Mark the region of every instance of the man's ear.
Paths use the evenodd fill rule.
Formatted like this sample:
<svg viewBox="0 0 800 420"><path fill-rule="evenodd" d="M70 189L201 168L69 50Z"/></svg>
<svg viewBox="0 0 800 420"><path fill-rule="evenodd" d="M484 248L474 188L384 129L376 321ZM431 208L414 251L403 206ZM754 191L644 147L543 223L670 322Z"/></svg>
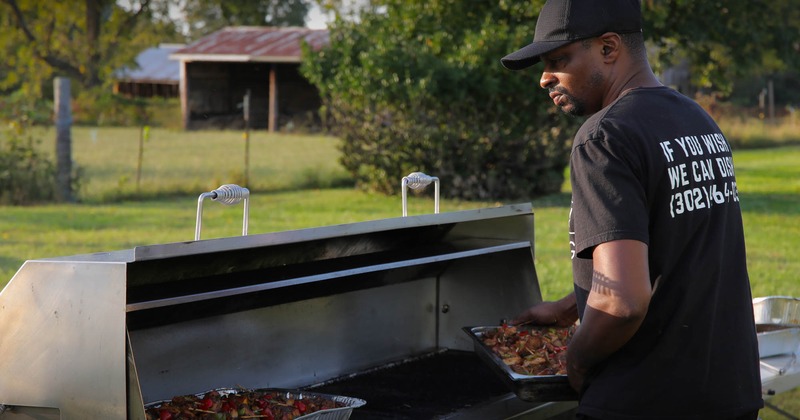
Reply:
<svg viewBox="0 0 800 420"><path fill-rule="evenodd" d="M619 34L613 32L609 32L600 36L599 39L601 43L601 51L604 59L616 59L619 53L622 42Z"/></svg>

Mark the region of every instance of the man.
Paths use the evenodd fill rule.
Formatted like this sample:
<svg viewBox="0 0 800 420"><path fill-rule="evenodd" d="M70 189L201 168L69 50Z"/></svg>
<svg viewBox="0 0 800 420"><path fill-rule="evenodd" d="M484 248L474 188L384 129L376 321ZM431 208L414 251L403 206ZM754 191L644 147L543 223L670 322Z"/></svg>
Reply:
<svg viewBox="0 0 800 420"><path fill-rule="evenodd" d="M540 14L532 43L500 60L507 69L520 70L542 61L545 66L540 82L556 106L570 115L589 116L575 136L570 162L573 199L569 222L575 292L560 300L535 305L515 321L565 326L581 320L567 354L568 379L580 396L578 418L591 419L756 419L762 402L758 352L739 203L729 145L718 126L695 102L660 84L648 64L641 28L641 6L637 0L548 0Z"/></svg>

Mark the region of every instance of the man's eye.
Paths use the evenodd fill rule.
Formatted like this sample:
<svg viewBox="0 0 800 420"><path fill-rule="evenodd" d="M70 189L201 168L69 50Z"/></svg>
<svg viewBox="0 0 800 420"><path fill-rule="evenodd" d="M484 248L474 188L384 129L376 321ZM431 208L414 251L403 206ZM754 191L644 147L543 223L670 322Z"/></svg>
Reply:
<svg viewBox="0 0 800 420"><path fill-rule="evenodd" d="M554 58L548 59L548 64L552 66L556 66L564 61L564 57L556 57Z"/></svg>

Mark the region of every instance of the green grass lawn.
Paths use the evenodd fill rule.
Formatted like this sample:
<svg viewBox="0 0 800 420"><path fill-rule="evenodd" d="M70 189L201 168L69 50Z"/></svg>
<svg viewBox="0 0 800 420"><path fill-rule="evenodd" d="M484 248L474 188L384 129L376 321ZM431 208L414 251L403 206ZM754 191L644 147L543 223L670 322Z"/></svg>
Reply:
<svg viewBox="0 0 800 420"><path fill-rule="evenodd" d="M6 284L25 260L124 249L142 245L193 240L198 195L226 183L243 183L244 143L242 132L226 131L185 132L154 129L144 144L140 183L136 183L139 148L139 130L118 128L74 128L73 133L73 155L75 163L83 169L84 177L78 204L0 208L0 289ZM337 140L331 137L271 134L263 132L251 133L249 181L251 192L249 234L254 234L387 218L401 216L401 199L354 190L345 171L337 163ZM796 254L800 244L800 146L786 146L778 148L734 151L734 159L744 218L753 296L786 295L800 297L800 260ZM535 216L535 263L544 299L558 298L572 289L567 234L569 195L566 185L563 193L532 200ZM204 204L203 239L241 235L242 205L228 207L209 201ZM774 397L771 401L795 415L800 415L800 389ZM441 200L441 212L494 206L505 203ZM432 213L432 198L409 197L409 214ZM39 133L44 151L54 151L52 129ZM762 420L784 418L769 409L762 411ZM442 191L448 187L443 179ZM398 182L405 174L397 174Z"/></svg>
<svg viewBox="0 0 800 420"><path fill-rule="evenodd" d="M75 127L72 131L73 161L83 172L79 196L83 202L100 203L129 198L161 198L165 196L192 195L213 189L224 183L245 184L245 174L248 181L246 186L253 191L276 191L311 187L326 188L351 183L347 174L337 161L336 139L330 137L295 135L275 135L262 131L251 132L247 143L243 131L197 131L187 132L156 128L149 130L149 134L143 141L140 129L106 127L98 128ZM40 145L44 152L53 153L54 130L34 130L37 137L45 140Z"/></svg>

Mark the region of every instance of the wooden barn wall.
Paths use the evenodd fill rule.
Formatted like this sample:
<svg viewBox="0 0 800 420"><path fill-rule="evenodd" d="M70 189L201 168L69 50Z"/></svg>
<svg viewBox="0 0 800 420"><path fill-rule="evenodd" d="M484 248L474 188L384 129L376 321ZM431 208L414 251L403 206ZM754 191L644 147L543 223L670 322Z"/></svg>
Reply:
<svg viewBox="0 0 800 420"><path fill-rule="evenodd" d="M278 94L278 127L284 127L289 124L306 128L313 128L319 125L318 111L321 105L321 100L317 89L312 85L299 73L299 64L277 64Z"/></svg>
<svg viewBox="0 0 800 420"><path fill-rule="evenodd" d="M169 98L179 98L179 87L178 83L165 83L151 82L129 81L119 81L114 84L113 93L124 95L129 97L148 98L156 97Z"/></svg>
<svg viewBox="0 0 800 420"><path fill-rule="evenodd" d="M199 62L189 62L186 67L186 75L188 83L187 95L190 128L224 128L235 129L244 128L244 115L242 105L246 91L250 89L250 129L264 129L268 128L269 106L269 92L270 68L274 65L276 69L278 97L278 128L300 125L314 124L318 121L316 115L320 105L319 92L299 72L299 64Z"/></svg>

